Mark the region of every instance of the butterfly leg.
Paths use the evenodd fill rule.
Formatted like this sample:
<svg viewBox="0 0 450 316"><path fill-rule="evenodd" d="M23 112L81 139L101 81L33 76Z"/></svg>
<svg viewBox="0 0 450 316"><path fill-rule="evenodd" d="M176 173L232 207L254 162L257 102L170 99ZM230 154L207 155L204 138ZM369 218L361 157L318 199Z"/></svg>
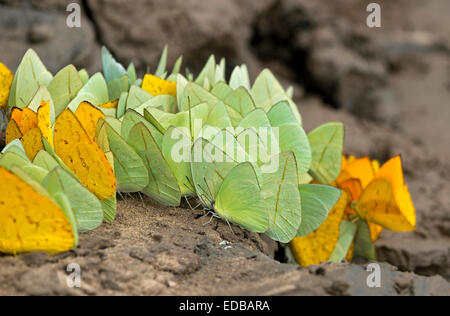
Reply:
<svg viewBox="0 0 450 316"><path fill-rule="evenodd" d="M235 234L228 220L226 219L224 220L227 222L228 226L230 229L233 235L235 235Z"/></svg>

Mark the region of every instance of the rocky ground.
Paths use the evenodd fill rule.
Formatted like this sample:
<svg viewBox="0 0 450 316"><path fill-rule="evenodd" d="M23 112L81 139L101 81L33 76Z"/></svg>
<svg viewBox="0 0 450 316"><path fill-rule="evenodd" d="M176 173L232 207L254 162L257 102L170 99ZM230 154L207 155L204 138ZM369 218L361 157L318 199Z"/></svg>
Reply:
<svg viewBox="0 0 450 316"><path fill-rule="evenodd" d="M135 0L132 6L121 0L81 0L83 11L82 29L70 29L65 26L65 1L18 1L0 0L0 59L14 70L27 47L34 47L53 73L70 61L93 72L100 69L99 48L105 43L125 63L134 61L142 72L148 63L154 65L164 44L169 44L169 61L183 54L188 65L195 71L210 53L227 57L230 69L234 64L247 63L253 78L265 65L273 69L286 85L294 85L296 101L300 108L307 131L326 121L343 121L346 125L346 154L369 155L382 161L396 154L402 154L407 181L415 204L418 218L417 231L412 233L395 233L384 231L377 245L378 258L382 263L382 288L375 290L367 288L365 266L356 264L327 264L306 269L274 260L281 257L276 245L259 236L233 227L234 234L225 223L203 217L202 210L165 209L133 195L120 202L117 221L81 236L79 248L54 257L38 253L12 257L0 256L0 294L204 294L317 294L340 295L369 294L393 295L450 294L450 138L447 131L450 117L450 42L448 36L450 24L446 16L450 9L448 0L418 0L378 1L382 6L382 29L370 29L365 25L367 0L314 1L298 0L233 1L157 0ZM65 285L65 267L70 263L79 263L82 270L82 288L74 291Z"/></svg>

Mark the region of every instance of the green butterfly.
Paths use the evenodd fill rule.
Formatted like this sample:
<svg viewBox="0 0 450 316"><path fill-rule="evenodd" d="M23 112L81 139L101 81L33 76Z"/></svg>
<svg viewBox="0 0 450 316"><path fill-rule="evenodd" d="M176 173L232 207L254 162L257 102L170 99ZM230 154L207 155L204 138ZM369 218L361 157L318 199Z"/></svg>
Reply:
<svg viewBox="0 0 450 316"><path fill-rule="evenodd" d="M13 80L7 105L10 110L14 107L23 108L29 104L33 97L41 86L47 86L53 78L53 76L47 69L33 49L29 49L23 57L18 67Z"/></svg>
<svg viewBox="0 0 450 316"><path fill-rule="evenodd" d="M101 133L103 128L105 130L109 144L109 147L114 156L114 169L117 180L118 191L123 192L139 192L147 186L149 182L148 172L143 160L136 152L120 135L120 126L116 127L118 131L113 128L111 124L104 120L99 120L97 129L97 133Z"/></svg>
<svg viewBox="0 0 450 316"><path fill-rule="evenodd" d="M167 161L165 160L157 143L149 130L143 122L139 122L134 125L129 132L127 138L127 143L130 144L137 153L143 160L148 170L149 178L149 183L141 192L162 204L168 206L180 206L181 194L182 194L178 185L177 179L173 173Z"/></svg>
<svg viewBox="0 0 450 316"><path fill-rule="evenodd" d="M83 81L80 77L79 73L73 65L68 65L59 71L48 85L48 91L54 103L54 105L56 116L60 114L67 106L70 102L78 93L84 85Z"/></svg>
<svg viewBox="0 0 450 316"><path fill-rule="evenodd" d="M344 138L344 128L342 123L327 123L317 128L308 134L308 139L311 146L312 156L311 168L309 172L313 178L321 183L328 184L333 182L339 175L341 170Z"/></svg>

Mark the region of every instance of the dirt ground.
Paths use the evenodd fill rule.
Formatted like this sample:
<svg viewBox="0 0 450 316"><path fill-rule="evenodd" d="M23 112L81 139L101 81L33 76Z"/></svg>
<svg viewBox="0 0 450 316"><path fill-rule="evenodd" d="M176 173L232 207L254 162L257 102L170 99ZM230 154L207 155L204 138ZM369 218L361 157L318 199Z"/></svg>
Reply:
<svg viewBox="0 0 450 316"><path fill-rule="evenodd" d="M376 244L378 258L382 265L382 289L371 289L366 286L366 264L327 264L303 269L296 265L281 263L282 252L277 245L256 234L251 234L233 226L231 231L226 223L205 217L202 210L191 211L188 207L174 209L162 208L146 198L143 202L136 195L120 200L117 221L80 236L79 248L57 256L35 253L13 257L0 255L0 294L39 295L253 295L361 295L450 295L450 139L448 131L450 116L450 23L447 18L450 7L449 0L416 0L378 1L382 6L382 29L368 29L365 23L367 0L308 1L300 0L227 1L218 6L211 0L200 6L190 1L136 0L132 9L121 0L82 1L88 17L83 17L84 27L77 31L64 28L65 14L60 1L46 0L27 8L27 19L23 19L23 1L0 0L0 59L13 69L28 46L35 48L54 72L70 61L93 72L99 70L99 47L105 43L122 62L134 61L141 71L148 63L155 65L162 44L169 43L169 61L183 53L187 64L195 67L211 53L227 57L231 64L248 63L252 78L264 67L271 67L284 84L295 86L295 101L299 106L307 132L327 121L342 121L346 127L345 153L359 156L368 155L381 161L398 154L402 155L406 179L417 211L417 231L409 233L383 232ZM81 289L72 289L66 286L66 267L71 262L81 266L82 284ZM141 21L141 32L135 32L135 21ZM120 19L122 12L126 12L130 19ZM142 12L149 12L144 20Z"/></svg>

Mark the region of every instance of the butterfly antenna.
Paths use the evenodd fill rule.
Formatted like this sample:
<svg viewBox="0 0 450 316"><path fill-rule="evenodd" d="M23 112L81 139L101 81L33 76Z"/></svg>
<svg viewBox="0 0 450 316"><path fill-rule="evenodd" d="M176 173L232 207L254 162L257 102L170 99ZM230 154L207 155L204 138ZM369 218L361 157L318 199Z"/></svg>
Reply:
<svg viewBox="0 0 450 316"><path fill-rule="evenodd" d="M117 191L117 192L123 201L124 199L125 201L125 198L120 191Z"/></svg>
<svg viewBox="0 0 450 316"><path fill-rule="evenodd" d="M191 190L195 190L194 184L193 183L189 177L187 176L185 177L187 181L191 187L187 186L186 183L184 183L185 187Z"/></svg>
<svg viewBox="0 0 450 316"><path fill-rule="evenodd" d="M205 183L211 198L211 202L214 198L214 196L212 192L212 191L207 182L206 177L203 177L203 179Z"/></svg>

